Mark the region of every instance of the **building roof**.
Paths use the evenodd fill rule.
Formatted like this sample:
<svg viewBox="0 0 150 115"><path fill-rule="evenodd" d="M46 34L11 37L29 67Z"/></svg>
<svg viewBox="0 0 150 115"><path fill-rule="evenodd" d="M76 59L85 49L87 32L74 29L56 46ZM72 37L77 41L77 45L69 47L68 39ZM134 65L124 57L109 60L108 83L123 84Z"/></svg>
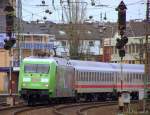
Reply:
<svg viewBox="0 0 150 115"><path fill-rule="evenodd" d="M118 27L117 23L107 22L105 24L93 23L75 24L57 24L53 22L49 21L47 21L44 23L38 23L35 21L31 22L21 21L21 28L20 33L35 34L46 34L55 35L55 39L58 40L66 40L71 37L69 36L74 36L79 39L90 40L101 40L105 38L113 38L118 31ZM139 21L133 20L129 22L127 22L126 27L126 35L129 37L138 37L145 36L146 30L146 25L148 25L148 32L146 33L150 34L150 23L146 24L145 21ZM5 21L5 17L4 15L0 15L0 32L3 33L5 32L5 28L6 26ZM18 18L15 18L15 22L18 23Z"/></svg>

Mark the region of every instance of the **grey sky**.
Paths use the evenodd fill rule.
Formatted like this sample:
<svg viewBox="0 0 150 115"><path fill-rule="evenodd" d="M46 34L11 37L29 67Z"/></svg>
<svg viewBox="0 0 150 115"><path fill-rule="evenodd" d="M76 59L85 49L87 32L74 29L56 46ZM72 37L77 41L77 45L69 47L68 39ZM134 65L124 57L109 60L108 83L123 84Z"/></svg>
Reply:
<svg viewBox="0 0 150 115"><path fill-rule="evenodd" d="M47 18L47 20L55 22L61 22L62 18L62 9L59 3L59 0L54 0L55 4L55 10L52 4L52 0L45 0L46 5L49 5L44 7L37 5L40 5L42 0L32 0L32 3L31 0L22 0L22 11L23 15L22 16L24 20L26 20L30 21L39 19L42 20L45 15ZM89 16L93 16L93 20L96 21L100 21L100 14L102 13L103 17L106 12L107 20L107 21L111 21L116 22L117 20L117 11L115 11L115 9L119 4L122 1L120 0L92 0L95 1L95 6L91 6L91 0L83 0L86 1L88 3L87 6L87 12L86 14L87 20ZM136 19L145 19L146 9L146 0L123 0L124 2L127 6L127 20ZM44 12L46 9L50 9L53 13L51 15L47 14ZM100 6L103 5L105 6Z"/></svg>

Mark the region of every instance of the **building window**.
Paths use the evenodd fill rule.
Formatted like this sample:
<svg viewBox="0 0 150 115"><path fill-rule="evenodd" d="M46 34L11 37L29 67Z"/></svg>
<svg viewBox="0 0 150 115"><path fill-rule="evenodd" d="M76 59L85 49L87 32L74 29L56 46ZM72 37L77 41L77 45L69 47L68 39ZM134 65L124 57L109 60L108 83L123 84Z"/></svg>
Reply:
<svg viewBox="0 0 150 115"><path fill-rule="evenodd" d="M132 53L135 53L135 44L133 44L132 47Z"/></svg>
<svg viewBox="0 0 150 115"><path fill-rule="evenodd" d="M92 46L90 47L94 46L94 41L89 41L89 46Z"/></svg>
<svg viewBox="0 0 150 115"><path fill-rule="evenodd" d="M136 44L136 53L139 53L140 51L140 45L138 44Z"/></svg>
<svg viewBox="0 0 150 115"><path fill-rule="evenodd" d="M66 41L61 41L61 45L65 47L66 45Z"/></svg>
<svg viewBox="0 0 150 115"><path fill-rule="evenodd" d="M132 53L131 50L132 48L131 47L132 45L130 43L129 48L129 53L131 54Z"/></svg>

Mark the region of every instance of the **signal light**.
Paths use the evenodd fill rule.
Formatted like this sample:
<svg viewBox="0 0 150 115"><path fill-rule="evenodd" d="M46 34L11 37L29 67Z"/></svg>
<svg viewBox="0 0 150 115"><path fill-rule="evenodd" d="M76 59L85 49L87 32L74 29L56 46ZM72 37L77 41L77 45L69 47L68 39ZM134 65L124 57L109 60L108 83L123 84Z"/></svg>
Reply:
<svg viewBox="0 0 150 115"><path fill-rule="evenodd" d="M116 48L118 49L122 49L128 42L128 38L125 36L120 39L118 38L115 40L117 41L116 44Z"/></svg>
<svg viewBox="0 0 150 115"><path fill-rule="evenodd" d="M5 44L4 45L4 49L9 50L13 47L16 42L16 39L13 38L8 40L6 39L4 40Z"/></svg>
<svg viewBox="0 0 150 115"><path fill-rule="evenodd" d="M116 47L117 49L121 49L122 48L121 39L117 38L116 40L117 42L116 43Z"/></svg>
<svg viewBox="0 0 150 115"><path fill-rule="evenodd" d="M125 52L124 47L128 42L128 38L125 36L124 35L121 39L117 38L116 41L117 41L116 44L116 48L119 49L119 55L122 59L125 55Z"/></svg>
<svg viewBox="0 0 150 115"><path fill-rule="evenodd" d="M125 35L123 38L122 36L122 41L124 44L124 45L128 43L128 39Z"/></svg>
<svg viewBox="0 0 150 115"><path fill-rule="evenodd" d="M121 58L125 56L125 51L126 50L122 49L120 50L119 51L119 55Z"/></svg>

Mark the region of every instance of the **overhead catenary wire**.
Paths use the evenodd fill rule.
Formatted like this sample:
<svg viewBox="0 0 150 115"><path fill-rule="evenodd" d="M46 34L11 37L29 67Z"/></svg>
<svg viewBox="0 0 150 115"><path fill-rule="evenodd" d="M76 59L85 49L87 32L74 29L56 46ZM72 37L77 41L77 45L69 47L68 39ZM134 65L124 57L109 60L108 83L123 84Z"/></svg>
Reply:
<svg viewBox="0 0 150 115"><path fill-rule="evenodd" d="M57 12L57 18L54 14L50 16L47 16L53 20L56 20L60 22L62 22L62 16L63 15L58 15L61 14L62 7L61 6L63 2L64 4L64 0L60 0L59 2L60 2L58 6L58 2L56 0L52 0L50 4L50 2L46 2L48 3L48 7L46 8L50 9L53 8L53 10L55 5L55 11L54 9L55 13L54 11L55 15ZM104 9L102 10L107 12L107 14L109 14L107 17L108 17L108 19L112 20L116 21L108 16L110 15L110 13L108 12L112 11L116 12L115 11L115 7L116 9L117 5L107 5L109 6L102 8L104 7L95 7L93 6L91 7L90 1L86 1L88 2L88 7L85 9L96 12L96 10L99 10ZM36 15L38 14L33 12L38 10L35 9L37 9L36 4L35 5L25 1L26 0L22 0L24 1L23 4L24 6L24 3L26 8L27 7L36 6L31 8L36 10L33 11L30 12L32 13L27 12L31 15L33 14L36 18L36 16L42 18L42 16L38 16ZM126 4L128 8L129 7L134 5L138 5L143 3L144 2L145 4L145 0L137 0L133 2L131 2ZM95 17L99 16L98 17L100 16L95 14L94 16L96 16L93 18L98 19ZM22 10L24 11L25 8ZM39 0L39 4L40 2L40 0ZM135 11L134 14L136 14ZM25 16L22 17L25 18ZM63 18L67 18L65 17L63 17ZM36 0L32 0L34 1ZM134 18L133 16L132 18Z"/></svg>

